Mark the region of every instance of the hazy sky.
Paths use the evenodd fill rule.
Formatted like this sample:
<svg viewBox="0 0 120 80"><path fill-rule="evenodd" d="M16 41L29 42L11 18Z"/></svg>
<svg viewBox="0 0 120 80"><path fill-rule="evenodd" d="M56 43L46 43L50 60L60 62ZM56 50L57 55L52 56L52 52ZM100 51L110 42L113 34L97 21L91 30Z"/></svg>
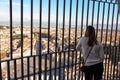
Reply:
<svg viewBox="0 0 120 80"><path fill-rule="evenodd" d="M99 25L102 21L103 9L105 9L104 18L104 23L107 23L107 19L109 16L109 23L111 23L112 18L112 14L114 17L113 22L113 23L117 23L116 22L117 11L118 9L116 4L110 4L110 11L108 16L108 3L105 3L105 5L103 8L103 3L100 3L99 16ZM9 19L9 1L11 0L0 0L0 22L1 22L0 24L5 21L9 21L10 17ZM20 5L21 7L20 2L22 0L12 0L13 10L13 21L16 22L20 22ZM31 1L30 3L31 0L23 0L23 15L24 15L23 17L24 21L29 22L30 20L30 9L31 3L30 5ZM33 0L33 21L39 22L39 11L40 13L39 8L40 0ZM48 1L50 0L42 0L42 20L43 22L47 22L48 20ZM51 0L51 13L50 17L51 22L55 22L56 20L56 1L58 0ZM59 23L62 23L63 21L63 1L65 0L59 0L59 13L58 15ZM66 0L65 19L66 24L69 23L69 19L70 5L70 0ZM72 24L75 24L76 8L76 2L77 0L72 0L72 14L71 18ZM81 22L82 12L82 4L83 0L78 0L79 1L78 6L78 24L82 23ZM89 8L88 23L91 24L93 8L93 1L90 0ZM87 11L88 0L84 0L84 12L83 21L84 25L86 23L87 13L88 9ZM98 12L98 2L95 2L94 13L94 17L93 21L95 25L97 22L98 16L97 18ZM114 10L113 12L113 5L115 5ZM106 0L102 0L104 1ZM107 0L109 1L111 0ZM114 15L113 14L114 11Z"/></svg>

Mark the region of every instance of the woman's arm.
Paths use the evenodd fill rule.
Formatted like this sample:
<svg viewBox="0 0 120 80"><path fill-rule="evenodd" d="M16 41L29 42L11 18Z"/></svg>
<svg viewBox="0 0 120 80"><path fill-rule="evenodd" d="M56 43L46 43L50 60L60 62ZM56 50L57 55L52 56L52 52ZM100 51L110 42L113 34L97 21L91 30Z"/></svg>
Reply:
<svg viewBox="0 0 120 80"><path fill-rule="evenodd" d="M77 51L81 51L81 40L80 39L77 45L76 48Z"/></svg>
<svg viewBox="0 0 120 80"><path fill-rule="evenodd" d="M102 43L100 43L100 47L99 54L101 59L103 60L104 58L104 51Z"/></svg>

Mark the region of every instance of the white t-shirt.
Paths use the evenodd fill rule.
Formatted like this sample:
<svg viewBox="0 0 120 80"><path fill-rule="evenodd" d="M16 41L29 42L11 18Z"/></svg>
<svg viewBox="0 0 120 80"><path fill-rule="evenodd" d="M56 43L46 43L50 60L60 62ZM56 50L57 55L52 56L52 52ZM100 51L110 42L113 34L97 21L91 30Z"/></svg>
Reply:
<svg viewBox="0 0 120 80"><path fill-rule="evenodd" d="M84 59L85 60L86 60L85 65L86 66L88 66L93 65L98 63L103 62L104 56L104 52L102 43L99 41L97 41L97 45L96 43L93 47L88 46L88 44L87 43L89 38L87 37L84 37L80 38L80 39L78 43L76 48L77 50L82 52L84 56L83 55ZM88 57L86 61L87 54L88 56L89 50L90 52L89 56ZM91 52L90 50L92 48Z"/></svg>

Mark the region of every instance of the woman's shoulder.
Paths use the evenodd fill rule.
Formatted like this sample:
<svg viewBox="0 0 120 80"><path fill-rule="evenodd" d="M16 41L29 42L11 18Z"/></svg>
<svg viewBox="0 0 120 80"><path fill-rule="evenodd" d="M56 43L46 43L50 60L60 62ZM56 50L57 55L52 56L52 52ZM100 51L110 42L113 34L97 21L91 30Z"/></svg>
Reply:
<svg viewBox="0 0 120 80"><path fill-rule="evenodd" d="M103 42L97 40L97 43L100 44Z"/></svg>
<svg viewBox="0 0 120 80"><path fill-rule="evenodd" d="M80 37L80 40L84 40L88 39L88 37Z"/></svg>
<svg viewBox="0 0 120 80"><path fill-rule="evenodd" d="M87 37L80 37L79 39L79 43L82 44L87 42Z"/></svg>
<svg viewBox="0 0 120 80"><path fill-rule="evenodd" d="M102 42L101 41L97 41L97 44L101 46L102 46Z"/></svg>
<svg viewBox="0 0 120 80"><path fill-rule="evenodd" d="M82 37L81 36L80 41L84 41L88 40L88 37Z"/></svg>

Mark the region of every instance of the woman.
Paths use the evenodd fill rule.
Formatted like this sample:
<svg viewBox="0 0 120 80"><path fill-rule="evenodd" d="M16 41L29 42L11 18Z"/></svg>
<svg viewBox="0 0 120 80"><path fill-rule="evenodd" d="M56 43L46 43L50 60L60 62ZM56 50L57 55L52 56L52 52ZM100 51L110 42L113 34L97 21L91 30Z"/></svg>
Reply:
<svg viewBox="0 0 120 80"><path fill-rule="evenodd" d="M76 48L78 51L82 51L84 60L86 60L85 63L85 73L84 71L85 75L85 80L92 80L94 77L94 80L102 80L103 68L103 63L104 55L103 46L101 42L99 41L97 41L95 33L95 30L93 26L88 26L86 29L85 33L85 37L80 38L79 42L78 43ZM87 60L86 58L87 56Z"/></svg>

